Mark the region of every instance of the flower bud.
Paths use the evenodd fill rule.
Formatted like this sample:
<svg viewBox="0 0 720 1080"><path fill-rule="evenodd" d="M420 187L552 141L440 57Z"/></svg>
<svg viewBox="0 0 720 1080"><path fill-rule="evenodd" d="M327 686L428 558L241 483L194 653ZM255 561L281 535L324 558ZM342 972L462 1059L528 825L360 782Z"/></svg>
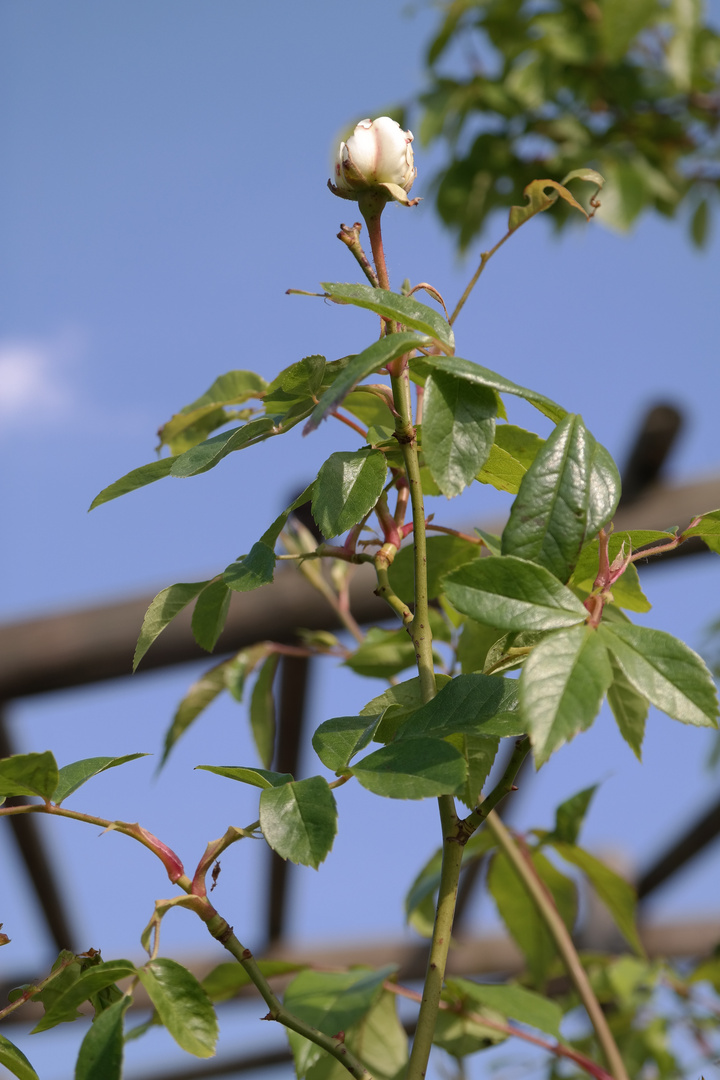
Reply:
<svg viewBox="0 0 720 1080"><path fill-rule="evenodd" d="M414 157L412 148L413 134L402 130L397 122L388 117L381 117L375 120L365 119L355 127L353 135L340 145L335 164L334 184L329 181L329 186L335 195L356 201L365 193L385 189L387 198L392 198L407 205L414 205L418 200L409 200L407 194L411 188L417 172L414 166Z"/></svg>

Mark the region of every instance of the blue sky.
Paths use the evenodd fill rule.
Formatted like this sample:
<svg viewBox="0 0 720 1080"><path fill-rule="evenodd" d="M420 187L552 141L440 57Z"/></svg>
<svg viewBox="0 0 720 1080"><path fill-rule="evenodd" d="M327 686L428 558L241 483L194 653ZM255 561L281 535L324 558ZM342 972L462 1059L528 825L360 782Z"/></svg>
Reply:
<svg viewBox="0 0 720 1080"><path fill-rule="evenodd" d="M434 11L385 1L248 5L227 1L156 0L151 4L34 1L0 5L0 131L4 161L0 176L0 445L5 516L2 618L8 621L120 598L216 573L255 540L294 492L305 486L331 450L355 445L347 429L327 425L304 441L298 432L229 459L205 477L160 483L86 515L92 496L126 471L153 459L156 429L225 371L246 366L268 377L311 352L334 358L367 346L376 329L370 315L284 294L288 287L315 289L320 280L356 280L356 266L335 236L341 221L353 221L353 205L333 199L325 187L337 138L347 125L407 98L422 86L421 50L435 23ZM720 371L717 359L718 238L701 254L690 248L682 225L649 219L623 238L594 222L555 240L542 220L527 226L496 256L457 325L458 351L575 409L622 464L645 407L662 398L683 407L689 423L671 467L677 481L720 469L717 429ZM630 865L641 867L717 792L717 778L704 769L709 737L655 715L649 725L644 766L638 766L605 717L542 770L519 804L520 826L547 825L557 801L592 782L603 781L585 833L589 847L622 851ZM293 933L304 939L400 934L402 891L436 842L434 805L377 801L349 785L340 792L340 837L321 873L299 872L294 879ZM243 710L220 702L189 735L157 782L149 759L95 781L73 805L99 814L142 822L193 860L209 838L255 817L255 797L227 781L191 771L195 764L253 762ZM60 760L156 749L175 704L198 670L192 667L15 704L11 712L13 736L23 749L56 749ZM170 888L147 854L119 838L53 821L49 830L61 875L77 891L76 920L106 956L140 956L138 939L155 899ZM453 304L473 270L480 244L461 263L427 199L416 209L388 208L385 229L391 280L429 281ZM703 559L646 578L655 609L648 621L701 646L705 625L720 612L720 563ZM250 844L225 859L217 902L253 946L264 902L255 887L264 852ZM8 971L45 966L48 948L35 913L2 875L3 920L14 941L1 955ZM712 852L652 903L657 918L711 912L720 876ZM377 691L330 666L315 671L312 719L350 712ZM486 523L504 512L503 498L478 486L461 505L432 507L449 522ZM189 954L206 948L202 931L184 914L167 923L162 945ZM67 1076L54 1058L52 1035L23 1043L45 1080ZM417 194L425 194L436 157L416 142ZM373 854L373 843L391 823L404 842L383 861ZM515 421L535 425L539 415L516 409ZM482 906L475 923L491 927L495 916ZM2 836L0 856L12 868L13 850ZM303 771L316 771L309 753Z"/></svg>

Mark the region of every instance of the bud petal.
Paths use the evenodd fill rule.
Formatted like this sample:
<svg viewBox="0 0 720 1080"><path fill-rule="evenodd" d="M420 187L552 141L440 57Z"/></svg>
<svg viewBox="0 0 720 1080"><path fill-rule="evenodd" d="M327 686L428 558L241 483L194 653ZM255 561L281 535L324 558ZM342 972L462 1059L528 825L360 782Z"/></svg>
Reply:
<svg viewBox="0 0 720 1080"><path fill-rule="evenodd" d="M336 157L334 183L329 184L334 193L345 198L356 199L364 192L384 188L388 197L407 204L412 201L406 198L416 176L412 146L413 133L403 131L397 122L388 117L380 117L375 120L365 119L355 127L353 135L341 144Z"/></svg>

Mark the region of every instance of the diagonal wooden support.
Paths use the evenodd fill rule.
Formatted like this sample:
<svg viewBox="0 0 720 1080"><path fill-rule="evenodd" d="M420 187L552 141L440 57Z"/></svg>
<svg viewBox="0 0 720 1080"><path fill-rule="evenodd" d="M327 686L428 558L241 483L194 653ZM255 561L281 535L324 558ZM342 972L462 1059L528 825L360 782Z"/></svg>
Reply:
<svg viewBox="0 0 720 1080"><path fill-rule="evenodd" d="M36 815L16 815L6 819L11 830L42 910L50 934L58 951L65 949L74 949L76 938L58 880L53 870L51 856L44 841L41 828ZM0 709L0 758L8 757L16 752L8 735L6 718ZM26 799L8 797L6 805L26 803Z"/></svg>

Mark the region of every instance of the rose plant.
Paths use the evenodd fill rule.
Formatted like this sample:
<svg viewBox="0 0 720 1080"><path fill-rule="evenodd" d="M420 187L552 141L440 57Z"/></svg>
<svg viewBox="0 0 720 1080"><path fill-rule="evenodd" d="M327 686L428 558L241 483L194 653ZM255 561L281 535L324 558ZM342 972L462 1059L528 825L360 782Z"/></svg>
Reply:
<svg viewBox="0 0 720 1080"><path fill-rule="evenodd" d="M0 797L41 798L0 808L0 816L33 813L68 818L112 829L144 845L160 859L176 892L158 902L141 939L150 956L144 965L64 952L47 976L14 992L1 1017L34 999L46 1008L36 1032L76 1019L78 1006L89 1001L95 1017L82 1043L74 1075L80 1080L121 1077L125 1014L140 983L154 1008L151 1023L164 1025L182 1048L199 1057L212 1056L218 1029L214 1005L253 982L273 1019L286 1027L299 1079L425 1077L433 1044L460 1058L512 1038L546 1050L549 1075L613 1078L678 1075L671 1037L677 1014L658 1011L655 991L662 985L682 1003L682 1018L707 1044L707 1006L694 998L697 981L720 979L717 961L681 972L646 960L635 925L633 888L577 843L593 791L587 789L558 807L554 828L516 836L497 815L529 753L537 767L595 720L605 697L629 748L639 755L649 704L688 725L717 727L718 706L713 679L700 657L672 635L633 624L627 613L649 610L634 564L699 536L718 549L720 510L698 515L681 530L612 532L621 483L612 458L575 412L456 353L454 324L490 258L523 224L562 200L571 210L592 217L604 179L591 169L574 169L563 181L536 179L525 188L525 204L511 208L506 234L487 252L451 314L431 284L390 290L380 220L389 200L408 206L415 174L411 133L385 117L362 121L338 151L331 191L357 203L366 224L373 260L361 247L361 223L341 226L339 237L354 256L368 283L323 283L319 297L373 313L379 333L360 353L330 361L316 354L289 365L270 383L250 371L229 371L160 429L161 444L171 453L127 474L96 496L94 507L167 476L194 477L230 455L303 425L306 435L331 418L358 433L358 449L332 452L309 487L271 524L252 548L209 581L171 585L153 600L141 629L134 666L178 612L194 604L192 628L199 645L212 651L223 628L230 597L271 583L279 559L295 566L332 606L353 645L331 634L303 632L298 646L261 642L216 665L189 690L166 734L164 757L212 699L226 691L241 699L245 682L256 673L251 705L269 696L280 654L340 657L359 674L384 675L390 684L357 714L328 717L314 732L312 744L325 772L302 779L273 771L274 731L271 711L252 707L259 763L197 766L259 790L258 818L210 843L190 873L173 851L139 824L107 821L63 805L89 778L138 756L88 759L59 768L52 752L23 754L0 761ZM206 878L222 853L244 838L261 836L280 857L317 869L332 849L343 785L354 782L383 799L438 799L441 843L410 886L406 904L409 922L430 940L428 968L421 993L398 983L394 967L330 972L260 961L211 902ZM486 859L488 888L527 965L519 979L488 983L445 977L460 873L479 859ZM427 518L423 498L430 493L454 497L479 482L515 496L502 536L462 532ZM175 960L159 955L161 921L176 906L193 911L234 961L220 965L201 982ZM586 879L606 905L634 956L579 955L572 938L578 893L568 867ZM350 574L365 563L395 625L361 631L348 603ZM519 397L553 422L547 439L521 428L507 414ZM23 1080L37 1077L31 1063L11 1041L0 1035L0 1065ZM417 1002L411 1049L395 1008L398 995ZM307 503L323 539L319 543L293 514ZM566 185L575 180L591 192L584 206ZM270 982L293 974L282 995Z"/></svg>

